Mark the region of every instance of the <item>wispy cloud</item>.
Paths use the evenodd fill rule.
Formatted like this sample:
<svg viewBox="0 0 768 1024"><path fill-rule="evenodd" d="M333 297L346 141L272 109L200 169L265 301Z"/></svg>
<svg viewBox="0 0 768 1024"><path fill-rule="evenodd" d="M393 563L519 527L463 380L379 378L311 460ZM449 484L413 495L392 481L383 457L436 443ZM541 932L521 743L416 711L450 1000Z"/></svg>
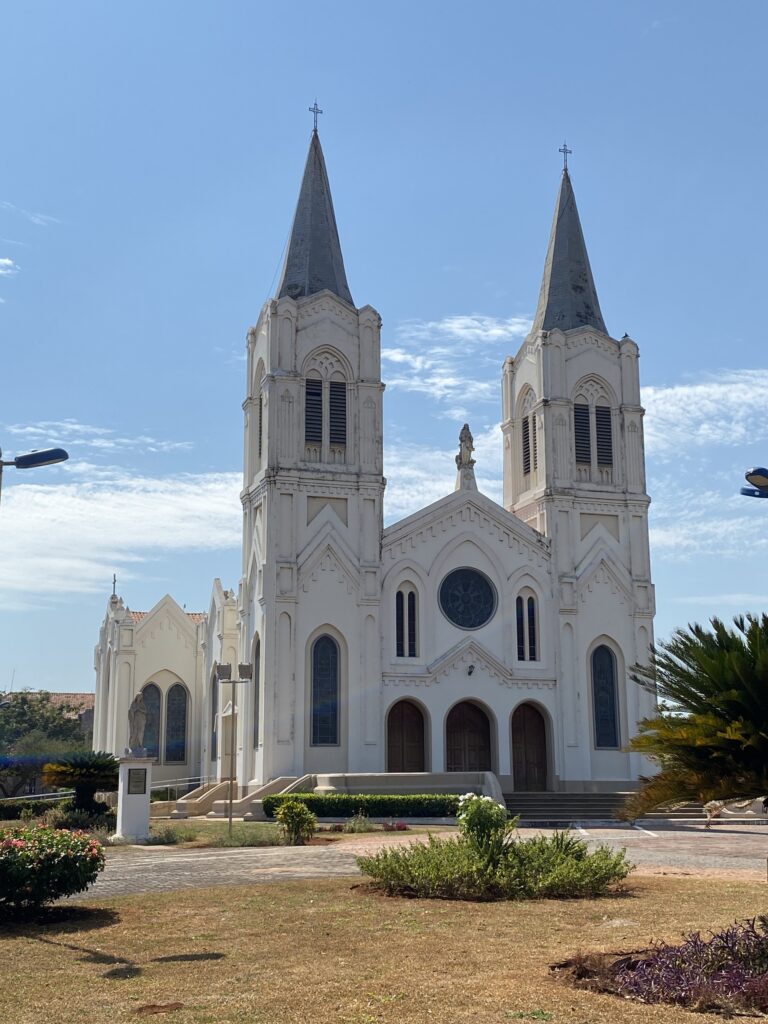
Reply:
<svg viewBox="0 0 768 1024"><path fill-rule="evenodd" d="M58 224L62 222L59 219L53 216L24 209L8 201L0 201L0 208L22 217L36 225L45 227L51 224Z"/></svg>
<svg viewBox="0 0 768 1024"><path fill-rule="evenodd" d="M657 458L679 457L680 450L691 450L721 445L738 446L768 438L768 418L764 415L768 402L768 370L725 370L698 380L669 386L647 386L642 389L642 400L646 409L645 426L646 448Z"/></svg>
<svg viewBox="0 0 768 1024"><path fill-rule="evenodd" d="M0 277L11 276L17 273L19 269L18 265L16 264L14 260L8 257L0 257Z"/></svg>
<svg viewBox="0 0 768 1024"><path fill-rule="evenodd" d="M411 320L402 323L395 329L394 344L383 348L382 357L384 364L383 375L389 388L426 394L448 409L442 409L454 418L466 417L470 403L497 401L501 368L504 357L517 346L530 329L531 321L525 318L499 318L476 314L452 316L433 321Z"/></svg>
<svg viewBox="0 0 768 1024"><path fill-rule="evenodd" d="M3 497L3 529L0 533L0 607L17 608L33 594L55 598L74 593L91 593L101 591L115 567L121 568L124 578L135 578L143 565L162 554L177 552L232 549L240 545L241 513L238 497L241 479L238 472L153 478L113 475L99 481L80 479L68 483L18 484L6 487Z"/></svg>
<svg viewBox="0 0 768 1024"><path fill-rule="evenodd" d="M18 438L30 446L69 446L76 450L89 449L93 452L143 451L164 453L191 449L194 445L189 441L178 441L155 438L149 435L121 436L111 429L81 423L73 419L58 421L45 421L34 425L12 424L5 427L6 433Z"/></svg>
<svg viewBox="0 0 768 1024"><path fill-rule="evenodd" d="M410 515L429 504L451 493L454 489L456 477L455 456L458 450L458 434L454 449L425 448L415 444L386 444L384 451L384 468L387 484L385 495L385 519L388 524ZM496 424L474 435L476 474L479 490L501 503L502 487L501 434L500 425Z"/></svg>

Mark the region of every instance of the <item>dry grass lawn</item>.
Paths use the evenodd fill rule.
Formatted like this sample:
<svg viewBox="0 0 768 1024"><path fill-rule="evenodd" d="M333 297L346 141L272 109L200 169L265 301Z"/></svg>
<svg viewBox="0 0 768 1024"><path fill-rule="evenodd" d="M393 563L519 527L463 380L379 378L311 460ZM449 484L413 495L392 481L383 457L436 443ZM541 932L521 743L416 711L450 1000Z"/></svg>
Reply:
<svg viewBox="0 0 768 1024"><path fill-rule="evenodd" d="M267 1024L345 1022L352 1024L449 1024L539 1020L571 1024L701 1022L723 1019L672 1008L649 1007L568 987L548 976L548 965L579 950L637 949L653 938L677 939L683 931L714 928L767 909L765 883L687 878L631 877L631 895L593 901L480 904L386 899L350 881L307 882L199 890L77 904L74 918L0 930L0 1021L16 1024L103 1024L143 1019L152 1007L162 1011L155 1019L180 1024Z"/></svg>

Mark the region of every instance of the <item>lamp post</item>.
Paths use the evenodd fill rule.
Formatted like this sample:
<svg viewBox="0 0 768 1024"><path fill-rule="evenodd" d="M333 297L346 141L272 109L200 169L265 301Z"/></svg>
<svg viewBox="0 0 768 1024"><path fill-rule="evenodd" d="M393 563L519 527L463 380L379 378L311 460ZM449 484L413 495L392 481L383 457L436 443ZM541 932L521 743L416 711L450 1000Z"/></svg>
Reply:
<svg viewBox="0 0 768 1024"><path fill-rule="evenodd" d="M745 474L745 478L751 487L740 487L740 495L758 498L768 498L768 469L761 467L755 467L748 470Z"/></svg>
<svg viewBox="0 0 768 1024"><path fill-rule="evenodd" d="M232 678L232 664L222 664L217 666L216 670L217 678L220 683L229 682L231 686L230 715L230 743L228 805L228 832L231 838L233 825L233 812L235 765L235 685L249 683L252 677L252 665L241 663L238 667L238 679Z"/></svg>
<svg viewBox="0 0 768 1024"><path fill-rule="evenodd" d="M4 466L13 466L18 469L29 469L63 462L69 458L68 452L60 447L32 452L17 456L12 460L2 460L2 450L0 450L0 497L2 489L2 475Z"/></svg>

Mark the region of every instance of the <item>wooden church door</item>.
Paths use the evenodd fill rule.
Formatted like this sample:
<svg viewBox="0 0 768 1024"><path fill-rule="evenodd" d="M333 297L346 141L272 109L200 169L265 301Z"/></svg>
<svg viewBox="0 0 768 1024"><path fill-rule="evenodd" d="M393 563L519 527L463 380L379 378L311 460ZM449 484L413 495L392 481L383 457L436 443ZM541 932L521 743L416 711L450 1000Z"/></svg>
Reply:
<svg viewBox="0 0 768 1024"><path fill-rule="evenodd" d="M521 704L515 711L512 717L512 746L514 791L545 791L547 787L547 765L546 728L542 714L530 704Z"/></svg>

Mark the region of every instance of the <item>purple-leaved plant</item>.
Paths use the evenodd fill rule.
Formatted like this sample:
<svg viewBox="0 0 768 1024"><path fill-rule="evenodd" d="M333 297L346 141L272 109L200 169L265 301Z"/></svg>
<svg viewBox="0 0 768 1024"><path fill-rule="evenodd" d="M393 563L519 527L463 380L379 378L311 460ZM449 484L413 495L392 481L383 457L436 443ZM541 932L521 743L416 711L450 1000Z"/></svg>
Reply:
<svg viewBox="0 0 768 1024"><path fill-rule="evenodd" d="M659 943L645 959L628 963L617 971L613 981L621 994L650 1003L674 1003L687 1006L727 1006L741 1009L768 1010L768 918L761 916L731 926L704 939L699 932L689 935L682 944L675 946Z"/></svg>

